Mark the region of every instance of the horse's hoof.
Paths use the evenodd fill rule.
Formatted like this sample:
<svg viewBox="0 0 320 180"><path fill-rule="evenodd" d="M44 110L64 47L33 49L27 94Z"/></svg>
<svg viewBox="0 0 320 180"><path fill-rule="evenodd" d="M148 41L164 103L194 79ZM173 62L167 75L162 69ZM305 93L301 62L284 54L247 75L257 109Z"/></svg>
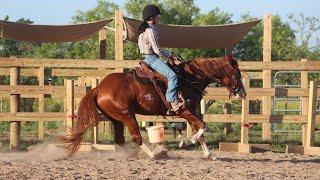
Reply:
<svg viewBox="0 0 320 180"><path fill-rule="evenodd" d="M210 159L215 158L210 151L206 151L208 152L204 152L204 156L202 156L206 159Z"/></svg>
<svg viewBox="0 0 320 180"><path fill-rule="evenodd" d="M184 149L188 146L190 145L190 141L188 139L184 139L180 141L179 146L180 149Z"/></svg>
<svg viewBox="0 0 320 180"><path fill-rule="evenodd" d="M180 141L179 146L180 149L185 149L187 146L187 142L186 141L188 140L184 139Z"/></svg>
<svg viewBox="0 0 320 180"><path fill-rule="evenodd" d="M153 159L164 159L168 157L167 152L168 154L168 150L161 150L163 151L155 152L154 155Z"/></svg>
<svg viewBox="0 0 320 180"><path fill-rule="evenodd" d="M218 158L214 156L211 156L211 160L215 161L219 159Z"/></svg>
<svg viewBox="0 0 320 180"><path fill-rule="evenodd" d="M192 144L196 144L197 140L198 139L192 138L189 140Z"/></svg>

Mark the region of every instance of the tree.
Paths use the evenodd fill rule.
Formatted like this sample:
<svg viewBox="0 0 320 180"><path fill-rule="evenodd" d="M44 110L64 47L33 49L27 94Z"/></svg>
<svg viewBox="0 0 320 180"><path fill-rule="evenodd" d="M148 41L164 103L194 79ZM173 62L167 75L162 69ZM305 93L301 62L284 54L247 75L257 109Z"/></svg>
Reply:
<svg viewBox="0 0 320 180"><path fill-rule="evenodd" d="M291 13L291 14L288 15L288 19L290 20L294 23L297 28L297 29L293 31L297 34L297 45L296 54L297 58L319 59L319 51L320 45L319 38L317 38L315 43L314 44L314 45L311 44L311 40L314 36L320 29L320 19L315 17L308 17L303 14L304 13L299 13L297 17Z"/></svg>
<svg viewBox="0 0 320 180"><path fill-rule="evenodd" d="M0 39L0 56L5 57L15 56L20 57L30 57L32 56L34 47L38 45L39 44L34 43L18 41L10 40ZM24 18L20 18L17 22L20 23L31 24L34 22L32 21ZM5 16L5 21L7 21L9 20L9 16Z"/></svg>
<svg viewBox="0 0 320 180"><path fill-rule="evenodd" d="M200 26L201 25L210 25L227 24L232 23L232 14L225 12L221 11L219 8L215 8L207 13L197 15L193 21L192 20L192 25ZM224 49L177 49L175 50L181 54L181 55L187 59L192 59L198 57L215 57L224 56Z"/></svg>
<svg viewBox="0 0 320 180"><path fill-rule="evenodd" d="M149 4L153 4L157 5L160 9L161 13L161 23L166 24L174 24L187 25L191 25L194 19L199 13L199 8L195 5L193 0L183 0L179 1L171 0L163 0L159 1L151 0L130 0L125 4L125 9L128 16L137 19L142 19L142 12L144 7ZM124 49L126 50L125 55L130 56L135 58L139 58L140 56L137 45L132 43L125 43L129 45ZM189 59L193 53L187 52L190 50L182 49L169 49L169 51L173 51L182 55L184 58ZM132 54L126 53L131 51L135 53Z"/></svg>
<svg viewBox="0 0 320 180"><path fill-rule="evenodd" d="M129 0L125 6L127 15L132 18L141 19L141 14L144 7L148 4L156 4L161 10L161 23L166 24L191 25L206 25L219 24L232 23L231 19L232 15L228 13L220 11L217 7L208 13L200 14L199 9L195 4L193 0L184 0L180 1L168 0L157 1L149 0ZM202 49L181 49L173 48L168 50L181 55L184 58L188 60L192 59L196 57L208 57L221 56L224 54L224 50ZM132 49L138 48L137 46L133 44Z"/></svg>
<svg viewBox="0 0 320 180"><path fill-rule="evenodd" d="M162 13L164 11L160 8L162 8L162 4L161 1L155 0L128 0L125 5L125 11L127 16L136 19L142 19L142 11L145 6L149 4L153 4L159 6L159 7L161 10Z"/></svg>
<svg viewBox="0 0 320 180"><path fill-rule="evenodd" d="M294 52L296 45L296 41L295 37L294 32L287 22L283 22L279 16L275 14L272 21L272 60L291 60L295 58ZM263 27L262 23L260 23L254 27L242 41L235 46L234 51L234 56L242 60L262 60L263 34ZM256 18L251 17L248 13L241 16L241 21L246 21L255 20Z"/></svg>

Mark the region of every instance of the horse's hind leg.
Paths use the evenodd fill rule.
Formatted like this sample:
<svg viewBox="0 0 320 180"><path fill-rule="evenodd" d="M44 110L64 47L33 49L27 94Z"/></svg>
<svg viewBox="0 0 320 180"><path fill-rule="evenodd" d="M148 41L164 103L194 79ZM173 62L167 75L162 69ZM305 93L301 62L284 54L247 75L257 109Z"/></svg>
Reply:
<svg viewBox="0 0 320 180"><path fill-rule="evenodd" d="M123 122L117 120L113 118L106 113L100 109L100 110L106 118L112 122L114 127L114 139L115 143L119 145L120 146L124 146L125 142L124 133L124 126Z"/></svg>
<svg viewBox="0 0 320 180"><path fill-rule="evenodd" d="M124 131L124 126L123 122L118 121L116 120L112 120L114 127L114 139L115 143L116 143L121 146L123 146L125 144Z"/></svg>
<svg viewBox="0 0 320 180"><path fill-rule="evenodd" d="M175 134L177 134L176 129L177 128L173 127L173 135L175 139L177 135Z"/></svg>
<svg viewBox="0 0 320 180"><path fill-rule="evenodd" d="M122 121L128 128L133 141L146 153L147 153L149 157L153 158L154 157L154 153L151 151L149 147L142 142L142 138L139 129L136 119L134 115L127 115L129 116L124 116L120 118Z"/></svg>

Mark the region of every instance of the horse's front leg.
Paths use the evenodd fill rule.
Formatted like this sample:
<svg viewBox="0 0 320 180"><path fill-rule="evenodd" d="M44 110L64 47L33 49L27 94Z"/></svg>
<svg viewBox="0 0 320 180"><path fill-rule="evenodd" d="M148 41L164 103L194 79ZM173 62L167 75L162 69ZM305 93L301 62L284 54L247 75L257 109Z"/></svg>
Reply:
<svg viewBox="0 0 320 180"><path fill-rule="evenodd" d="M179 115L183 118L187 120L190 125L192 129L193 133L195 133L191 138L190 140L194 145L202 135L204 133L205 129L205 123L198 117L192 113L187 109L184 109Z"/></svg>
<svg viewBox="0 0 320 180"><path fill-rule="evenodd" d="M198 140L198 141L201 145L204 155L205 158L210 158L210 157L214 160L217 158L213 157L206 143L204 136L201 136Z"/></svg>
<svg viewBox="0 0 320 180"><path fill-rule="evenodd" d="M205 123L199 118L188 110L184 110L180 115L182 117L186 119L190 125L193 131L193 132L197 132L189 139L182 140L180 144L178 145L181 147L186 146L189 144L194 144L197 142L199 142L200 143L203 150L204 156L207 158L211 157L211 153L208 148L206 143L203 134L205 131Z"/></svg>

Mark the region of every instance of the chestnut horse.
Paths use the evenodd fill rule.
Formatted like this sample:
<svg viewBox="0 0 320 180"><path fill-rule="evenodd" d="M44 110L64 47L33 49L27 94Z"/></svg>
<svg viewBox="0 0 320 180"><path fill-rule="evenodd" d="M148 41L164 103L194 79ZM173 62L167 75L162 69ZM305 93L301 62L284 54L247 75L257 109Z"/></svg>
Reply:
<svg viewBox="0 0 320 180"><path fill-rule="evenodd" d="M109 120L113 122L114 128L114 140L119 146L124 145L125 141L124 136L124 126L127 126L134 142L144 150L152 158L154 154L142 140L135 114L150 115L166 115L167 109L152 83L142 83L137 81L133 73L112 73L104 78L98 86L87 93L81 101L78 110L76 125L71 131L70 135L61 138L64 142L68 143L68 153L70 157L79 149L80 143L86 131L90 128L98 124L100 118L98 111L101 111ZM191 127L194 134L191 140L194 143L199 142L203 149L205 157L212 156L204 140L203 133L205 129L205 124L196 112L197 107L204 93L205 88L212 82L216 82L228 89L230 93L229 97L234 95L244 99L246 95L237 61L230 57L223 57L219 58L200 58L178 64L179 76L185 78L179 86L179 91L181 91L183 96L186 101L186 108L178 112L177 115L187 120Z"/></svg>

